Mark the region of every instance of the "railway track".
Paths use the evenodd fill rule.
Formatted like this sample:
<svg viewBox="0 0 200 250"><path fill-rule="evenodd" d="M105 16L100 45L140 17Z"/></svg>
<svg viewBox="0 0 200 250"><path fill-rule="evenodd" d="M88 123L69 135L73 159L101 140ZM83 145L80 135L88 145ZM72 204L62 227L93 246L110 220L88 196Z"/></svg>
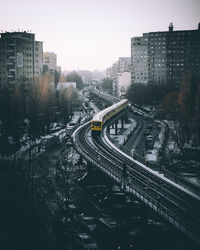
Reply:
<svg viewBox="0 0 200 250"><path fill-rule="evenodd" d="M106 143L103 136L99 135L95 136L91 139L91 135L88 136L90 125L90 121L86 124L79 128L74 134L74 140L77 151L87 160L98 167L108 172L127 186L136 193L138 197L142 199L146 204L151 206L156 211L170 222L197 242L200 243L200 198L193 196L181 189L175 186L156 175L148 171L135 161L131 160L130 157L127 158L124 153L120 153L120 150L116 150ZM123 167L125 163L127 167L126 178L123 174Z"/></svg>

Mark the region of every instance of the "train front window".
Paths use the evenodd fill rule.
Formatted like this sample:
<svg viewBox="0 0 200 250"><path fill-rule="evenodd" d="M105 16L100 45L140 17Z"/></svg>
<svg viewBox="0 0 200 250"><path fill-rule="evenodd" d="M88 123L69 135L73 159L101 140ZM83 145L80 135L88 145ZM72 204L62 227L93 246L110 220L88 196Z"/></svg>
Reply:
<svg viewBox="0 0 200 250"><path fill-rule="evenodd" d="M95 121L93 121L93 126L101 126L101 122Z"/></svg>

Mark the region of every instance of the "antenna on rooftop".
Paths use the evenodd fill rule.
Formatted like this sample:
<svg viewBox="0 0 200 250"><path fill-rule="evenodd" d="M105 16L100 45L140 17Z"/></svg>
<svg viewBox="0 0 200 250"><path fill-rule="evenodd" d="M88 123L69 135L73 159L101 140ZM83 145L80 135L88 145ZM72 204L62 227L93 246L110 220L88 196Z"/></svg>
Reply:
<svg viewBox="0 0 200 250"><path fill-rule="evenodd" d="M174 27L172 22L170 23L169 24L169 32L172 32Z"/></svg>

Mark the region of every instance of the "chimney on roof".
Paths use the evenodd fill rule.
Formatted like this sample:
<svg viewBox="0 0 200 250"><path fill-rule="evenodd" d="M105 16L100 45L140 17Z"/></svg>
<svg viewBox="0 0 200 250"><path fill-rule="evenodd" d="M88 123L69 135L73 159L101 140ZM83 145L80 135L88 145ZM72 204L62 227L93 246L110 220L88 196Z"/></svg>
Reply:
<svg viewBox="0 0 200 250"><path fill-rule="evenodd" d="M174 27L172 21L169 25L169 32L172 32Z"/></svg>

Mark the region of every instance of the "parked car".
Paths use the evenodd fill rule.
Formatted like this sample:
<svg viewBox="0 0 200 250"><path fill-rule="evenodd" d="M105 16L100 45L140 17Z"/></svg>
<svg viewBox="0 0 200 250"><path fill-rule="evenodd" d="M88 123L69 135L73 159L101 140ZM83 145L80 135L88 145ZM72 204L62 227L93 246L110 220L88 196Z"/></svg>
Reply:
<svg viewBox="0 0 200 250"><path fill-rule="evenodd" d="M145 129L144 131L144 135L150 135L150 130L149 129Z"/></svg>
<svg viewBox="0 0 200 250"><path fill-rule="evenodd" d="M97 226L97 222L95 218L90 216L80 216L78 219L79 226L80 230L90 234L90 235L95 236L96 234Z"/></svg>
<svg viewBox="0 0 200 250"><path fill-rule="evenodd" d="M148 135L147 137L146 135L146 140L148 141L152 141L153 140L153 136L152 135Z"/></svg>
<svg viewBox="0 0 200 250"><path fill-rule="evenodd" d="M68 139L67 143L66 141L66 146L72 146L72 143L70 139Z"/></svg>
<svg viewBox="0 0 200 250"><path fill-rule="evenodd" d="M148 129L152 129L153 128L153 124L152 123L148 123L147 127Z"/></svg>
<svg viewBox="0 0 200 250"><path fill-rule="evenodd" d="M47 149L48 149L54 146L60 142L59 140L59 136L57 135L51 134L53 135L48 135L42 138L42 142L46 150Z"/></svg>
<svg viewBox="0 0 200 250"><path fill-rule="evenodd" d="M154 150L147 150L147 152L146 157L145 157L147 161L154 162L158 161L157 160L157 153L156 155Z"/></svg>
<svg viewBox="0 0 200 250"><path fill-rule="evenodd" d="M98 249L97 247L97 243L95 241L91 236L86 233L79 233L75 235L75 239L76 249L83 250L93 250Z"/></svg>

